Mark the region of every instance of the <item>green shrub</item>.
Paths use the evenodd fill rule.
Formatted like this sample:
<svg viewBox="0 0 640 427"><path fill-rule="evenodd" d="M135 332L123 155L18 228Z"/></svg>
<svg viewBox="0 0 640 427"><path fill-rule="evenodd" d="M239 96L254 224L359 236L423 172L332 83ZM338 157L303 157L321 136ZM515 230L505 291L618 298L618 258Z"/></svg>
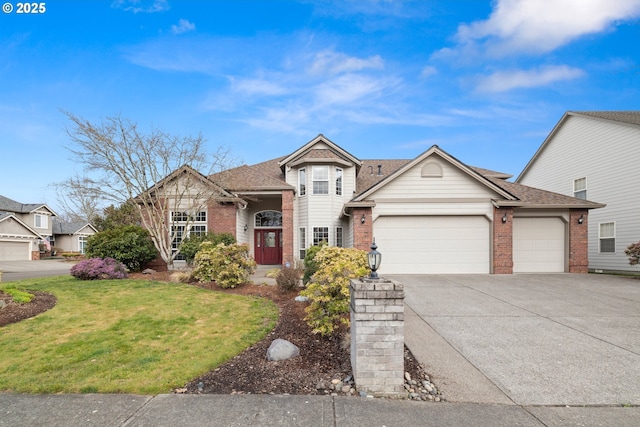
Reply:
<svg viewBox="0 0 640 427"><path fill-rule="evenodd" d="M147 230L139 226L133 225L127 225L103 231L96 234L88 238L86 249L86 254L87 258L112 258L122 263L131 271L140 271L145 264L155 259L157 255L157 251Z"/></svg>
<svg viewBox="0 0 640 427"><path fill-rule="evenodd" d="M70 268L70 274L74 277L81 280L122 279L127 278L128 274L124 264L112 258L106 257L108 258L92 258L81 261Z"/></svg>
<svg viewBox="0 0 640 427"><path fill-rule="evenodd" d="M255 261L249 256L249 249L247 245L233 244L227 245L223 243L216 245L210 242L203 242L195 257L195 263L196 267L193 272L193 277L202 282L214 281L220 286L224 288L233 288L240 284L247 282L256 265Z"/></svg>
<svg viewBox="0 0 640 427"><path fill-rule="evenodd" d="M235 237L230 233L219 233L209 232L202 235L195 235L184 238L180 245L179 252L185 257L187 264L192 264L200 247L200 244L206 241L211 242L214 246L222 243L229 245L236 243Z"/></svg>
<svg viewBox="0 0 640 427"><path fill-rule="evenodd" d="M307 249L304 260L304 267L303 282L306 286L310 281L312 276L318 269L318 264L315 260L315 255L319 252L322 247L327 246L324 242L319 245L312 246Z"/></svg>
<svg viewBox="0 0 640 427"><path fill-rule="evenodd" d="M321 248L314 258L318 265L318 269L306 289L302 291L301 295L308 297L310 301L305 319L312 328L313 332L323 335L329 335L342 325L349 325L349 301L350 297L349 290L349 279L365 276L368 272L367 257L367 252L353 248L325 247Z"/></svg>
<svg viewBox="0 0 640 427"><path fill-rule="evenodd" d="M292 268L282 268L275 277L277 285L282 292L289 292L297 289L299 284L301 274L299 270Z"/></svg>

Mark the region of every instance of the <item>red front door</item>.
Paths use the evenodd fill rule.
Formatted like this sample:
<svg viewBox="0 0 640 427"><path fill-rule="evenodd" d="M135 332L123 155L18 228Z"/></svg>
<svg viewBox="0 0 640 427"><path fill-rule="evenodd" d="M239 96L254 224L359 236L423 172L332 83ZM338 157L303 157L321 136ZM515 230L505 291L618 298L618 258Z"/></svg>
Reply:
<svg viewBox="0 0 640 427"><path fill-rule="evenodd" d="M255 259L258 264L267 265L274 265L282 263L282 254L281 237L282 231L279 229L265 230L267 229L257 229L255 232L254 249L255 247Z"/></svg>

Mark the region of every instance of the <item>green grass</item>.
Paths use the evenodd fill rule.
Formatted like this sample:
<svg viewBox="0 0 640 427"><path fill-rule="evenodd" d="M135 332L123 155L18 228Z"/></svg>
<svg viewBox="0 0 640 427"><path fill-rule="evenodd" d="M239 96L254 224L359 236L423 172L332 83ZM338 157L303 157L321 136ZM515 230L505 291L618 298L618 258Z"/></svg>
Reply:
<svg viewBox="0 0 640 427"><path fill-rule="evenodd" d="M32 393L122 393L151 394L166 393L215 368L261 339L274 327L278 314L277 306L268 300L214 292L183 284L130 280L80 281L69 276L52 277L11 282L16 288L52 292L59 300L54 308L33 318L0 328L0 391Z"/></svg>

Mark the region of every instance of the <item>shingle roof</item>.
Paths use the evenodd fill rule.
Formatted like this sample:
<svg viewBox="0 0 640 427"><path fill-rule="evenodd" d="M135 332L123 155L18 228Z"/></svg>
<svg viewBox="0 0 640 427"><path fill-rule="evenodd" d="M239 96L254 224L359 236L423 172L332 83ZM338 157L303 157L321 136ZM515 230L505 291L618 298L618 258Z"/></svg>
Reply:
<svg viewBox="0 0 640 427"><path fill-rule="evenodd" d="M46 205L41 203L39 204L24 204L0 195L0 210L3 211L19 213L28 213Z"/></svg>
<svg viewBox="0 0 640 427"><path fill-rule="evenodd" d="M487 180L487 185L494 184L517 199L503 203L513 206L582 208L589 209L604 206L600 204L531 187L506 181L511 175L491 170L469 166L469 168ZM294 187L285 182L285 177L278 163L286 157L281 157L250 166L245 165L209 176L213 181L234 192L290 189ZM356 195L360 195L372 187L380 183L413 160L401 159L361 159L362 164L356 179ZM321 158L328 158L326 150L309 150L318 152L311 155L317 155Z"/></svg>
<svg viewBox="0 0 640 427"><path fill-rule="evenodd" d="M79 221L73 222L65 222L61 221L56 218L53 218L52 223L52 234L74 234L89 225L91 225L87 222L83 222Z"/></svg>
<svg viewBox="0 0 640 427"><path fill-rule="evenodd" d="M603 119L616 121L629 124L638 125L640 126L640 111L577 111L573 112L568 112L571 113L587 116Z"/></svg>

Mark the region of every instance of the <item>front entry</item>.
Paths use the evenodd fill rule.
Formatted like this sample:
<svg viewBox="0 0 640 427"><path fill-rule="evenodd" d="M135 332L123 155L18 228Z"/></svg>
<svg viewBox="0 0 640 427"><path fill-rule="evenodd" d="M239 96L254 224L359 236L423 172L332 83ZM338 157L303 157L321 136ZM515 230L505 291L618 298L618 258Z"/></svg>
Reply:
<svg viewBox="0 0 640 427"><path fill-rule="evenodd" d="M254 256L257 264L266 265L274 265L282 263L282 229L257 229L255 232L254 246L255 250Z"/></svg>

